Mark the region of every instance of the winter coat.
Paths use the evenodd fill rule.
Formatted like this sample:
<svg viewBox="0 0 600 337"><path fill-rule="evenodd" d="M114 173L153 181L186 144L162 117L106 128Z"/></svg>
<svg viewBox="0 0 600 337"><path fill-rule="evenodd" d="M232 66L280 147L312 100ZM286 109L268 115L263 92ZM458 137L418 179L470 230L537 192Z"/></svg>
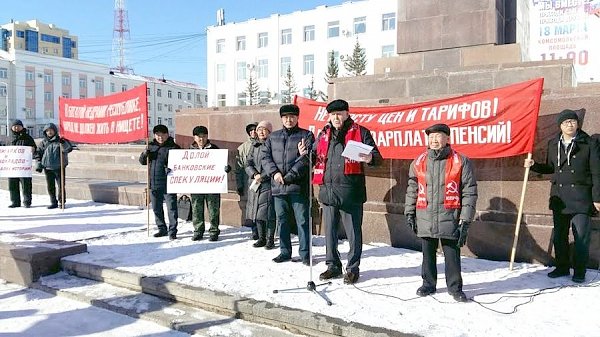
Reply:
<svg viewBox="0 0 600 337"><path fill-rule="evenodd" d="M37 146L33 138L28 134L27 129L23 128L20 132L12 132L12 136L11 145L16 146L29 146L33 148L33 154L37 150Z"/></svg>
<svg viewBox="0 0 600 337"><path fill-rule="evenodd" d="M170 137L162 144L160 144L155 140L149 143L147 150L141 153L139 159L140 164L145 165L147 164L147 159L150 163L150 190L161 190L166 192L167 189L168 157L170 149L180 149L181 147L175 143L172 137Z"/></svg>
<svg viewBox="0 0 600 337"><path fill-rule="evenodd" d="M278 172L282 173L285 184L280 184L276 182L271 178L271 190L273 196L295 194L300 194L308 196L309 179L308 174L308 156L300 156L297 146L303 138L309 152L314 141L314 135L309 131L296 126L290 129L285 128L272 132L267 140L263 149L263 166L267 174L272 177Z"/></svg>
<svg viewBox="0 0 600 337"><path fill-rule="evenodd" d="M325 135L327 128L331 128L331 137L327 153L327 159L323 179L323 183L320 187L319 194L319 201L326 205L341 207L365 203L367 199L366 190L365 178L364 174L352 174L348 175L344 174L344 157L341 155L344 149L345 135L354 122L350 117L344 123L341 130L335 130L329 122L318 136L313 147L313 158L315 158L316 148L320 138ZM381 164L382 158L380 153L369 130L365 127L359 126L362 143L373 146L372 154L373 158L369 166L377 166ZM360 164L363 166L364 173L364 164Z"/></svg>
<svg viewBox="0 0 600 337"><path fill-rule="evenodd" d="M405 214L415 214L418 229L417 236L422 237L450 239L457 240L459 236L458 225L460 219L471 223L475 215L476 203L478 195L477 184L471 161L460 153L462 164L459 192L461 201L461 208L455 209L448 209L444 206L445 192L445 169L448 157L452 153L449 145L438 151L428 149L426 164L426 193L427 205L426 209L416 209L418 182L414 166L416 160L411 163L409 171L408 185L405 202Z"/></svg>
<svg viewBox="0 0 600 337"><path fill-rule="evenodd" d="M44 138L37 149L35 157L46 170L60 170L61 165L60 162L60 149L62 144L63 159L63 166L67 168L68 162L68 156L67 154L73 150L72 144L68 141L64 139L64 143L60 144L60 138L58 133L58 129L55 124L49 122L44 129ZM51 129L55 131L55 136L49 137L46 134L46 130Z"/></svg>
<svg viewBox="0 0 600 337"><path fill-rule="evenodd" d="M246 162L245 172L248 176L253 178L256 174L260 174L261 178L261 182L257 190L248 189L248 198L246 208L246 219L250 219L254 221L260 220L265 222L274 221L275 217L272 194L271 193L271 178L265 171L263 167L263 155L262 148L264 147L264 143L257 140L254 140L247 157ZM254 181L254 179L250 179L250 181Z"/></svg>
<svg viewBox="0 0 600 337"><path fill-rule="evenodd" d="M573 140L573 147L569 156L565 153L563 145L561 148L560 162L558 162L558 150L560 142L560 135L549 140L548 145L548 151L545 163L534 163L530 170L538 173L547 174L552 174L549 204L549 208L554 211L565 214L592 214L596 211L593 202L600 202L600 151L598 142L580 129Z"/></svg>
<svg viewBox="0 0 600 337"><path fill-rule="evenodd" d="M249 181L249 177L246 173L246 165L249 154L253 148L255 140L249 137L248 139L237 148L236 163L236 181L237 189L240 190L245 188Z"/></svg>

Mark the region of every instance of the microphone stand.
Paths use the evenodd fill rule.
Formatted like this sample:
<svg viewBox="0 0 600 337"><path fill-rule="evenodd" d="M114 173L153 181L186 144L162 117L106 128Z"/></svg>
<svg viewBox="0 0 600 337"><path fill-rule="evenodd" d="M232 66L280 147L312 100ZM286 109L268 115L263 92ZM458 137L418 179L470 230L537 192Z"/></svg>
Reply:
<svg viewBox="0 0 600 337"><path fill-rule="evenodd" d="M319 284L315 284L313 280L313 255L312 251L313 241L313 233L312 229L313 225L312 212L313 190L312 185L312 173L313 169L312 162L312 146L310 151L307 154L309 162L308 170L309 194L309 201L308 209L309 217L308 216L309 225L309 280L305 288L300 287L275 290L272 292L276 294L278 293L304 289L319 296L330 306L333 304L325 295L317 291L317 287L326 285L330 285L333 283L330 281Z"/></svg>

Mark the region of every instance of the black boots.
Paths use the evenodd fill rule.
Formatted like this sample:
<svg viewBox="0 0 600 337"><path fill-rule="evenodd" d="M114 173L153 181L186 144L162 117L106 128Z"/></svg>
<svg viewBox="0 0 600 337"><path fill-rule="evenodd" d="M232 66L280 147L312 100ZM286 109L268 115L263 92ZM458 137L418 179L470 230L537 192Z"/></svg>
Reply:
<svg viewBox="0 0 600 337"><path fill-rule="evenodd" d="M257 241L252 246L256 248L263 247L266 245L266 224L262 221L256 221L256 226L252 229L256 228L257 234Z"/></svg>
<svg viewBox="0 0 600 337"><path fill-rule="evenodd" d="M267 231L267 236L265 249L270 250L274 248L275 248L274 238L275 230L274 228L268 228Z"/></svg>

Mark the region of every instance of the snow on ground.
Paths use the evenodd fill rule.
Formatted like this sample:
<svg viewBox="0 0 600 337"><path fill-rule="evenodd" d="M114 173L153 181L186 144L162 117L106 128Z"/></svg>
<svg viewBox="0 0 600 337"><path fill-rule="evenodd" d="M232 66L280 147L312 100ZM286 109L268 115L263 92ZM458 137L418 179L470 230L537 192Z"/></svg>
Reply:
<svg viewBox="0 0 600 337"><path fill-rule="evenodd" d="M188 334L174 331L170 329L148 321L139 320L72 300L54 296L38 290L26 288L0 281L0 317L1 337L17 337L36 336L53 337L76 336L113 336L117 337L128 336L177 337L189 336Z"/></svg>
<svg viewBox="0 0 600 337"><path fill-rule="evenodd" d="M279 251L253 248L246 229L223 226L219 242L191 242L192 223L181 223L177 241L148 237L145 230L146 211L130 206L100 204L88 201L69 200L67 210L48 210L44 207L4 209L0 218L0 241L10 241L10 232L29 233L64 240L79 240L87 244L89 254L81 254L67 259L97 264L150 276L160 276L179 283L206 288L320 313L349 321L427 336L557 336L561 335L576 336L600 335L600 321L595 319L597 303L600 296L600 277L597 270L588 270L587 283L577 286L568 278L550 279L545 276L549 269L541 265L518 263L511 272L506 263L464 257L462 266L465 293L478 302L455 303L447 293L443 276L443 258L438 259L438 294L419 299L414 293L421 283L420 273L421 253L395 248L384 244L372 243L364 245L359 282L354 286L344 285L341 279L333 280L333 284L318 287L319 292L332 301L333 305L329 306L318 296L305 290L308 281L313 280L318 284L318 274L327 269L324 262L325 250L323 237L315 237L313 244L316 264L312 270L300 263L289 262L275 265L271 260ZM8 193L0 190L0 199L4 205L8 205ZM349 247L345 242L339 245L343 260ZM34 206L45 202L45 196L34 196ZM272 290L295 288L299 289L276 293Z"/></svg>

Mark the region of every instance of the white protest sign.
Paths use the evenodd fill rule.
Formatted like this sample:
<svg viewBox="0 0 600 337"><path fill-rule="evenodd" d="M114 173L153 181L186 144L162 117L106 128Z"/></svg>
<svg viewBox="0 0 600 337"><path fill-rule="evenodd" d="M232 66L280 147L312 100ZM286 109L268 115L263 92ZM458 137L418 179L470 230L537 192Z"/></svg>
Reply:
<svg viewBox="0 0 600 337"><path fill-rule="evenodd" d="M2 146L0 149L0 177L32 177L32 147L28 146Z"/></svg>
<svg viewBox="0 0 600 337"><path fill-rule="evenodd" d="M180 149L173 149L169 151L168 167L171 171L167 176L167 193L191 193L195 194L226 193L228 192L226 167L228 162L228 149L222 149L199 150L193 149L186 150Z"/></svg>

